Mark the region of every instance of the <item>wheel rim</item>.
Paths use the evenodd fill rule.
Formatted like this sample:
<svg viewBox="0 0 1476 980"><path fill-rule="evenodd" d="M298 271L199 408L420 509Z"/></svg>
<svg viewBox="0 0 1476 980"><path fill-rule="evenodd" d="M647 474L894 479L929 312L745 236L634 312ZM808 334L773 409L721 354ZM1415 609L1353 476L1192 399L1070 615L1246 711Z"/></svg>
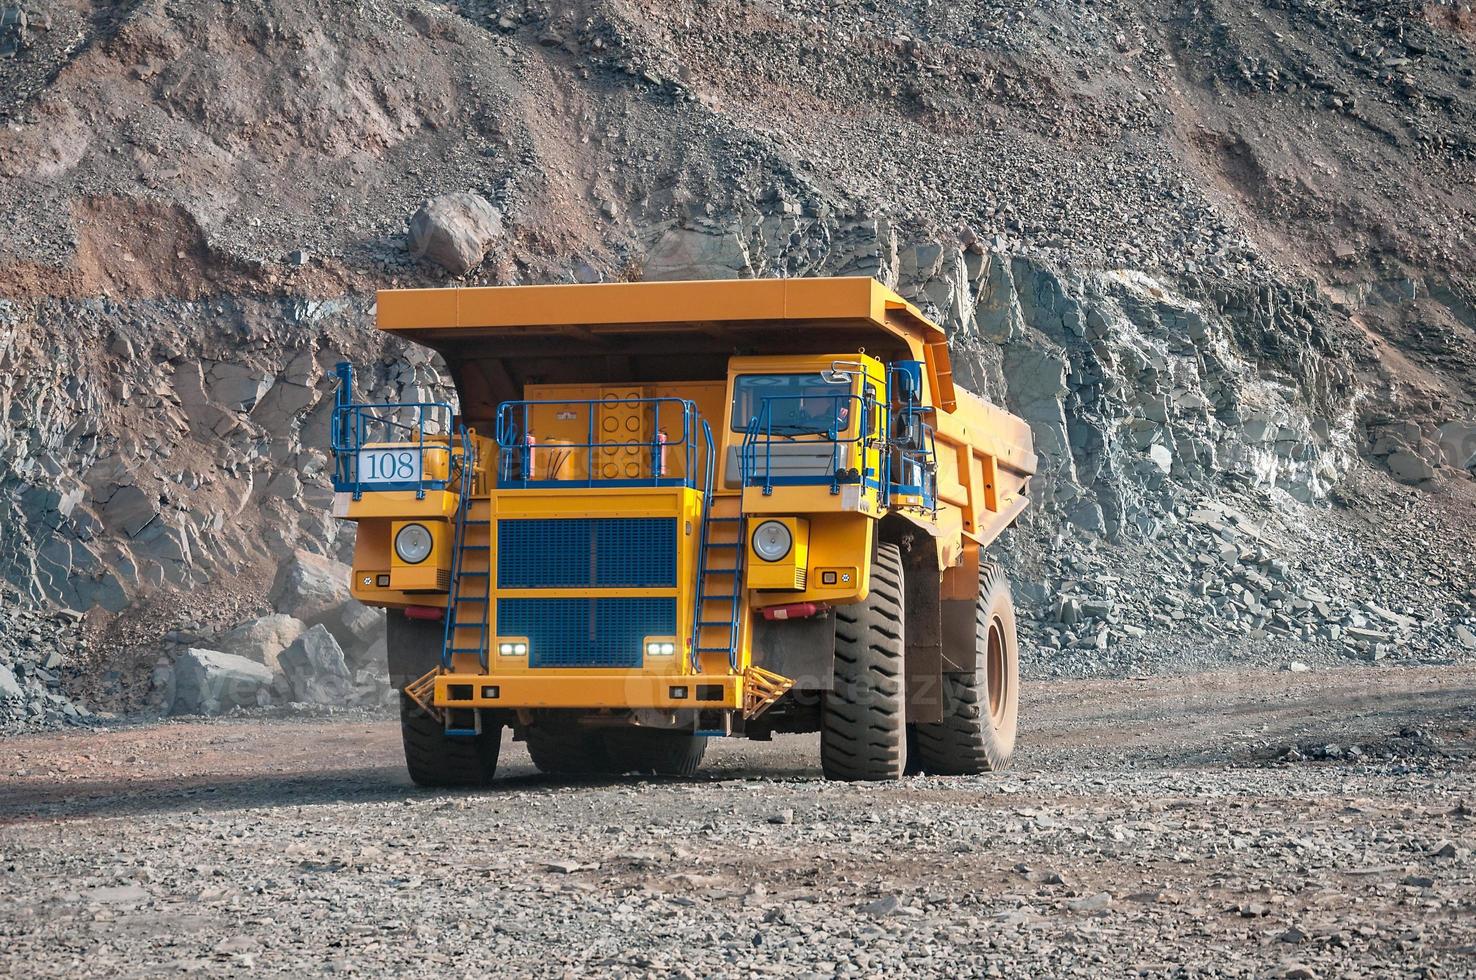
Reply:
<svg viewBox="0 0 1476 980"><path fill-rule="evenodd" d="M987 642L986 675L990 719L997 721L1002 717L1007 692L1006 686L1004 626L999 617L992 617L989 627Z"/></svg>

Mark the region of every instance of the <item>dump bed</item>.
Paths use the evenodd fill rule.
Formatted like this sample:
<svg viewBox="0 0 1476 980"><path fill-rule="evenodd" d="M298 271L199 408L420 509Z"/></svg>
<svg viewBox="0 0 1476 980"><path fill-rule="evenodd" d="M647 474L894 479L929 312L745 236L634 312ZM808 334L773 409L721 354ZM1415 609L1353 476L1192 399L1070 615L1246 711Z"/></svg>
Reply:
<svg viewBox="0 0 1476 980"><path fill-rule="evenodd" d="M1029 424L969 393L955 390L946 333L898 294L868 276L825 279L777 279L388 290L378 293L378 328L441 352L457 382L465 420L487 426L499 404L522 398L527 385L681 381L723 378L734 354L823 354L862 350L885 361L914 360L925 363L926 403L935 410L941 528L987 546L1026 507L1026 484L1036 465Z"/></svg>
<svg viewBox="0 0 1476 980"><path fill-rule="evenodd" d="M937 406L950 412L955 400L946 334L915 307L872 278L848 277L831 279L753 280L387 290L378 293L378 328L437 350L444 356L464 395L492 404L517 397L526 383L641 382L725 377L728 358L737 352L797 354L865 350L884 359L904 358L926 361ZM476 405L463 406L470 418L476 416Z"/></svg>

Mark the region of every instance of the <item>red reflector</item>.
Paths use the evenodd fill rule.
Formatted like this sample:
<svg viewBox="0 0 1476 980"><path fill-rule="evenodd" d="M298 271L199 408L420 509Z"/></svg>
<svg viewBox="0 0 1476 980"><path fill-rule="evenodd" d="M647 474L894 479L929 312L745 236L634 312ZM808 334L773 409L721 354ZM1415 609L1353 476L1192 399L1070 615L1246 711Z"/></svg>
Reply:
<svg viewBox="0 0 1476 980"><path fill-rule="evenodd" d="M766 608L761 611L766 620L785 620L809 618L828 610L829 606L821 603L798 603L781 606Z"/></svg>
<svg viewBox="0 0 1476 980"><path fill-rule="evenodd" d="M412 620L433 621L440 621L444 615L444 611L441 607L409 606L404 609L405 617Z"/></svg>

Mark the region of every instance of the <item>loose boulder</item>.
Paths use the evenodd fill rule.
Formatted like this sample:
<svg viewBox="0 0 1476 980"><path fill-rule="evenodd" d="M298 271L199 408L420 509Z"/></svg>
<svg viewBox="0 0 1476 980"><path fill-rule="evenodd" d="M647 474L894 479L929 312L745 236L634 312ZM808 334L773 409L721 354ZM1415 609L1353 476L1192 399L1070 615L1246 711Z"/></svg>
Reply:
<svg viewBox="0 0 1476 980"><path fill-rule="evenodd" d="M322 625L316 625L305 632L279 655L279 663L290 687L294 700L320 704L346 704L351 700L353 689L351 678L341 647L331 633Z"/></svg>
<svg viewBox="0 0 1476 980"><path fill-rule="evenodd" d="M241 624L219 636L213 641L216 648L223 652L241 656L274 669L278 667L278 655L307 630L307 625L300 620L288 615L278 613L257 618Z"/></svg>
<svg viewBox="0 0 1476 980"><path fill-rule="evenodd" d="M267 702L273 673L270 668L241 656L206 649L190 648L175 661L174 668L174 691L170 713L215 715L235 707L253 707Z"/></svg>
<svg viewBox="0 0 1476 980"><path fill-rule="evenodd" d="M676 228L666 232L647 256L644 270L645 278L654 281L668 281L714 279L737 279L753 273L747 246L734 231L715 231L711 233L699 230Z"/></svg>
<svg viewBox="0 0 1476 980"><path fill-rule="evenodd" d="M349 601L349 580L352 570L345 564L323 556L304 551L297 551L279 570L269 596L272 605L278 612L312 625L325 622L334 617L339 608Z"/></svg>
<svg viewBox="0 0 1476 980"><path fill-rule="evenodd" d="M1476 470L1476 423L1464 422L1451 422L1439 428L1437 438L1447 464L1457 469Z"/></svg>
<svg viewBox="0 0 1476 980"><path fill-rule="evenodd" d="M487 200L472 191L437 196L425 203L412 218L409 227L409 249L414 256L435 262L455 276L463 276L481 263L489 247L502 233L502 216Z"/></svg>
<svg viewBox="0 0 1476 980"><path fill-rule="evenodd" d="M1435 478L1436 472L1429 462L1412 451L1400 448L1387 457L1386 463L1395 478L1405 484L1418 484Z"/></svg>
<svg viewBox="0 0 1476 980"><path fill-rule="evenodd" d="M346 660L354 667L362 667L377 663L382 666L385 660L382 646L385 640L385 611L352 600L339 609L338 617L342 626L333 631L343 644Z"/></svg>
<svg viewBox="0 0 1476 980"><path fill-rule="evenodd" d="M0 700L22 699L25 694L10 667L0 664Z"/></svg>
<svg viewBox="0 0 1476 980"><path fill-rule="evenodd" d="M367 669L388 681L387 639L382 633L375 641L364 647L345 651L346 659L352 669L359 670Z"/></svg>
<svg viewBox="0 0 1476 980"><path fill-rule="evenodd" d="M160 502L158 494L148 492L135 484L119 486L108 500L102 511L102 519L107 526L118 530L130 537L136 536L157 519L160 512Z"/></svg>
<svg viewBox="0 0 1476 980"><path fill-rule="evenodd" d="M386 613L383 609L366 606L356 600L351 600L339 610L339 617L349 638L366 647L384 635Z"/></svg>

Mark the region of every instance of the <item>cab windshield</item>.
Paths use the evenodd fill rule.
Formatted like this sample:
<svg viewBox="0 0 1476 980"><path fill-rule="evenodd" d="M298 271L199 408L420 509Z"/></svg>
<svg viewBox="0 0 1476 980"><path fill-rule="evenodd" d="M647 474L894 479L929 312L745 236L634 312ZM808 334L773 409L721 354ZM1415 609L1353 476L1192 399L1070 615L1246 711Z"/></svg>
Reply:
<svg viewBox="0 0 1476 980"><path fill-rule="evenodd" d="M753 420L759 418L768 402L768 416L760 420L759 430L778 435L812 435L844 430L848 427L852 403L850 387L845 383L827 383L819 373L805 374L744 375L736 379L731 427L735 432L748 432Z"/></svg>

